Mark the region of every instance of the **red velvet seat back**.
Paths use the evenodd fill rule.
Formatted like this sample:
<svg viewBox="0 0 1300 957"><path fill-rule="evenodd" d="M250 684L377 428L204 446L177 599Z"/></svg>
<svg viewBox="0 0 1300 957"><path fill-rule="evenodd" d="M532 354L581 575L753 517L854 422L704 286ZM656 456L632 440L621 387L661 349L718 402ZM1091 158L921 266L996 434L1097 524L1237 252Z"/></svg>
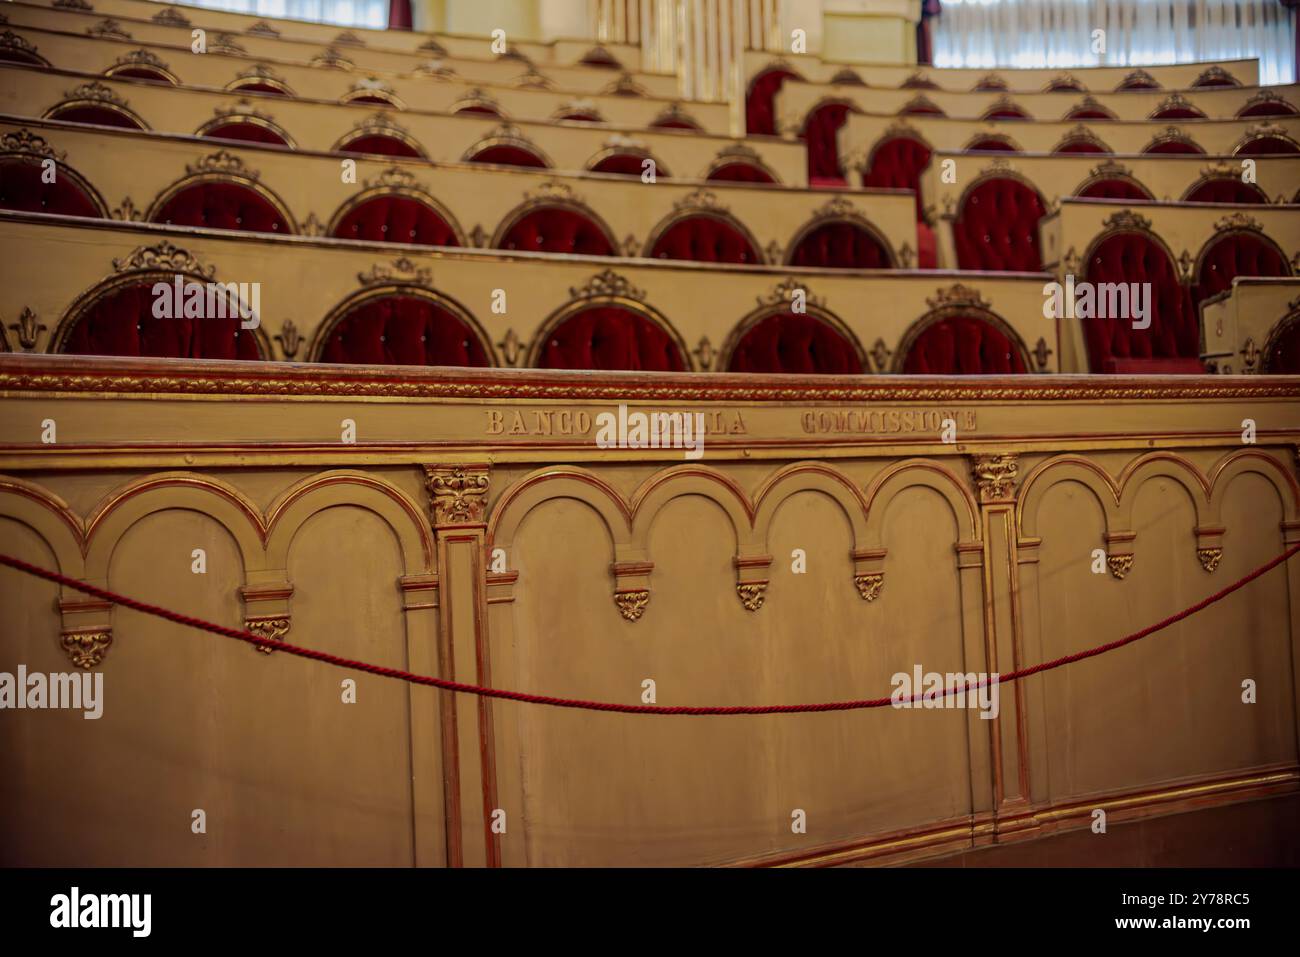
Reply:
<svg viewBox="0 0 1300 957"><path fill-rule="evenodd" d="M336 324L325 342L320 358L324 362L390 365L486 366L490 363L484 347L475 333L463 320L434 302L413 296L393 295L367 302L350 311Z"/></svg>
<svg viewBox="0 0 1300 957"><path fill-rule="evenodd" d="M124 287L99 299L82 316L65 341L63 351L70 354L186 358L259 360L261 356L253 330L240 329L240 318L159 319L153 316L154 297L152 289L155 282L171 282L173 277L167 276Z"/></svg>
<svg viewBox="0 0 1300 957"><path fill-rule="evenodd" d="M185 187L167 201L154 217L155 222L177 225L286 234L291 230L277 209L252 189L237 183L204 182Z"/></svg>
<svg viewBox="0 0 1300 957"><path fill-rule="evenodd" d="M1101 144L1092 140L1084 139L1070 139L1059 145L1053 152L1060 154L1105 154L1109 151Z"/></svg>
<svg viewBox="0 0 1300 957"><path fill-rule="evenodd" d="M685 130L698 131L699 127L690 121L678 118L666 118L654 120L650 125L650 128Z"/></svg>
<svg viewBox="0 0 1300 957"><path fill-rule="evenodd" d="M1148 147L1143 152L1150 154L1167 154L1190 155L1203 154L1204 150L1192 143L1181 141L1166 141Z"/></svg>
<svg viewBox="0 0 1300 957"><path fill-rule="evenodd" d="M1236 276L1257 277L1284 277L1290 275L1287 262L1272 244L1252 233L1231 233L1216 241L1202 257L1195 289L1195 301L1199 302L1229 288Z"/></svg>
<svg viewBox="0 0 1300 957"><path fill-rule="evenodd" d="M529 151L518 147L501 145L490 147L479 152L471 158L469 162L511 166L527 168L546 168L546 164L540 157Z"/></svg>
<svg viewBox="0 0 1300 957"><path fill-rule="evenodd" d="M249 92L279 96L290 96L287 92L275 86L269 84L257 82L250 82L252 83L240 84L231 89L243 93Z"/></svg>
<svg viewBox="0 0 1300 957"><path fill-rule="evenodd" d="M696 215L684 218L674 223L659 236L650 254L652 258L671 259L713 263L746 264L761 263L761 257L745 235L729 223L709 216Z"/></svg>
<svg viewBox="0 0 1300 957"><path fill-rule="evenodd" d="M1080 107L1071 110L1066 115L1065 119L1072 120L1109 121L1115 119L1111 115L1099 109L1088 107Z"/></svg>
<svg viewBox="0 0 1300 957"><path fill-rule="evenodd" d="M1153 360L1185 360L1188 366L1180 371L1194 371L1199 365L1199 321L1187 290L1179 281L1173 264L1164 249L1142 233L1119 233L1109 237L1099 245L1085 266L1085 279L1094 283L1151 283L1151 326L1145 330L1132 328L1133 319L1061 319L1082 323L1092 372L1138 371L1147 362L1155 370ZM1174 365L1166 361L1163 365L1168 369Z"/></svg>
<svg viewBox="0 0 1300 957"><path fill-rule="evenodd" d="M721 165L707 176L708 181L760 183L769 184L776 182L771 175L761 168L745 162L735 162Z"/></svg>
<svg viewBox="0 0 1300 957"><path fill-rule="evenodd" d="M1187 195L1186 201L1191 202L1244 204L1260 204L1267 203L1268 199L1256 185L1244 183L1238 177L1225 177L1205 180Z"/></svg>
<svg viewBox="0 0 1300 957"><path fill-rule="evenodd" d="M1116 201L1146 201L1152 198L1137 184L1125 179L1102 179L1092 183L1077 195L1082 198L1102 199Z"/></svg>
<svg viewBox="0 0 1300 957"><path fill-rule="evenodd" d="M888 252L877 238L856 224L844 221L833 221L822 225L811 231L800 240L790 259L790 265L823 268L836 268L883 269L892 267Z"/></svg>
<svg viewBox="0 0 1300 957"><path fill-rule="evenodd" d="M590 169L595 172L638 177L643 173L643 163L645 158L637 154L625 153L611 153ZM661 175L656 167L656 179Z"/></svg>
<svg viewBox="0 0 1300 957"><path fill-rule="evenodd" d="M971 316L952 316L931 324L916 338L904 360L903 372L914 374L967 375L1025 373L1024 360L1017 345L995 325L982 318Z"/></svg>
<svg viewBox="0 0 1300 957"><path fill-rule="evenodd" d="M775 97L786 79L794 77L793 72L781 70L772 70L761 75L752 82L746 98L746 130L750 134L776 135L775 107Z"/></svg>
<svg viewBox="0 0 1300 957"><path fill-rule="evenodd" d="M966 148L966 152L1005 152L1014 153L1019 151L1014 145L1002 139L989 137L978 139Z"/></svg>
<svg viewBox="0 0 1300 957"><path fill-rule="evenodd" d="M1300 322L1293 322L1272 345L1264 363L1265 370L1270 374L1300 375Z"/></svg>
<svg viewBox="0 0 1300 957"><path fill-rule="evenodd" d="M913 190L916 195L916 206L919 220L921 211L920 177L931 162L931 150L921 141L907 137L896 137L880 143L871 155L870 168L863 173L862 182L863 187L900 188Z"/></svg>
<svg viewBox="0 0 1300 957"><path fill-rule="evenodd" d="M334 232L334 238L441 246L459 246L454 230L435 210L414 198L396 195L374 197L355 206L341 219Z"/></svg>
<svg viewBox="0 0 1300 957"><path fill-rule="evenodd" d="M845 123L849 110L845 104L828 103L820 106L807 118L803 134L807 147L807 169L810 183L814 185L843 185L845 181L839 160L837 136L838 131Z"/></svg>
<svg viewBox="0 0 1300 957"><path fill-rule="evenodd" d="M1041 200L1033 190L1017 180L995 177L982 183L966 196L953 227L959 269L992 271L1039 271L1042 267L1039 247L1038 224L1045 211Z"/></svg>
<svg viewBox="0 0 1300 957"><path fill-rule="evenodd" d="M66 108L55 111L51 118L66 122L98 125L126 129L141 129L142 127L130 117L115 111L101 107L86 105Z"/></svg>
<svg viewBox="0 0 1300 957"><path fill-rule="evenodd" d="M1293 115L1297 112L1290 104L1283 101L1272 101L1266 100L1255 104L1241 111L1238 116L1242 118L1253 117L1264 117Z"/></svg>
<svg viewBox="0 0 1300 957"><path fill-rule="evenodd" d="M773 373L859 374L863 371L861 361L851 343L829 324L809 315L786 312L765 317L749 329L738 342L730 357L729 372Z"/></svg>
<svg viewBox="0 0 1300 957"><path fill-rule="evenodd" d="M421 154L409 144L394 137L376 134L360 136L339 148L338 152L349 154L366 154L413 158L419 158Z"/></svg>
<svg viewBox="0 0 1300 957"><path fill-rule="evenodd" d="M588 217L576 211L557 207L543 207L527 214L512 226L500 245L501 249L571 254L611 256L615 252L603 230Z"/></svg>
<svg viewBox="0 0 1300 957"><path fill-rule="evenodd" d="M207 137L284 146L288 145L284 139L275 131L259 125L245 122L233 122L224 124L210 128L202 134Z"/></svg>
<svg viewBox="0 0 1300 957"><path fill-rule="evenodd" d="M1152 114L1151 119L1171 120L1192 119L1199 119L1204 118L1204 114L1195 108L1179 106L1167 107Z"/></svg>
<svg viewBox="0 0 1300 957"><path fill-rule="evenodd" d="M1027 114L1017 107L1009 106L990 111L983 118L987 120L1025 120L1032 119Z"/></svg>
<svg viewBox="0 0 1300 957"><path fill-rule="evenodd" d="M43 169L39 161L6 157L0 159L0 208L14 210L87 217L97 217L101 215L95 203L61 170L53 183L42 182Z"/></svg>
<svg viewBox="0 0 1300 957"><path fill-rule="evenodd" d="M1247 156L1276 155L1284 155L1295 154L1300 151L1295 143L1275 137L1258 137L1248 142L1236 151L1236 155Z"/></svg>
<svg viewBox="0 0 1300 957"><path fill-rule="evenodd" d="M172 81L168 76L154 69L143 66L137 66L118 70L112 74L117 78L132 78L155 82L165 83L170 85Z"/></svg>
<svg viewBox="0 0 1300 957"><path fill-rule="evenodd" d="M617 306L592 306L574 314L550 332L539 356L539 367L551 369L575 369L613 371L686 371L686 366L680 349L668 333L646 317Z"/></svg>
<svg viewBox="0 0 1300 957"><path fill-rule="evenodd" d="M496 108L485 104L466 105L454 111L458 114L465 114L484 115L499 116L500 114Z"/></svg>

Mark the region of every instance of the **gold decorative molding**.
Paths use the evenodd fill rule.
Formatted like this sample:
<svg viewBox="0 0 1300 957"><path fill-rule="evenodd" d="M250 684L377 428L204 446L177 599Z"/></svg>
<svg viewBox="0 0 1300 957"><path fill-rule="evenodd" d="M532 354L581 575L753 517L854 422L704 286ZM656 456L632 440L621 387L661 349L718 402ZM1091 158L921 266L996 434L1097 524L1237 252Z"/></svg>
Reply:
<svg viewBox="0 0 1300 957"><path fill-rule="evenodd" d="M979 498L982 503L989 503L1010 501L1018 472L1018 456L1014 453L997 453L971 455L971 468L979 493Z"/></svg>
<svg viewBox="0 0 1300 957"><path fill-rule="evenodd" d="M286 617L247 617L244 622L244 629L260 638L273 641L283 642L290 629L290 620ZM263 654L271 654L275 648L261 645L254 645L255 650Z"/></svg>
<svg viewBox="0 0 1300 957"><path fill-rule="evenodd" d="M645 97L649 95L649 91L643 86L637 82L631 73L623 72L617 80L607 85L601 92L606 95Z"/></svg>
<svg viewBox="0 0 1300 957"><path fill-rule="evenodd" d="M706 187L699 187L672 203L674 212L699 211L707 211L723 213L728 212L728 207L721 204L716 193Z"/></svg>
<svg viewBox="0 0 1300 957"><path fill-rule="evenodd" d="M63 161L66 156L66 152L56 151L42 135L33 132L25 128L4 133L0 138L0 152L7 153L23 153L31 155L52 158L59 162Z"/></svg>
<svg viewBox="0 0 1300 957"><path fill-rule="evenodd" d="M552 90L555 85L553 81L537 70L535 66L530 65L528 70L514 80L514 86L525 89L531 89Z"/></svg>
<svg viewBox="0 0 1300 957"><path fill-rule="evenodd" d="M56 9L67 9L85 12L93 12L93 6L85 0L54 0L52 7Z"/></svg>
<svg viewBox="0 0 1300 957"><path fill-rule="evenodd" d="M806 301L810 305L825 308L825 301L824 297L814 296L805 283L794 277L788 277L776 284L770 293L756 297L757 304L761 307L780 305L790 303L796 290L801 290L805 293Z"/></svg>
<svg viewBox="0 0 1300 957"><path fill-rule="evenodd" d="M407 257L400 257L389 264L376 264L368 272L358 273L358 280L363 287L393 283L399 283L426 286L432 285L432 269L427 267L422 267Z"/></svg>
<svg viewBox="0 0 1300 957"><path fill-rule="evenodd" d="M85 29L87 34L94 37L128 40L132 39L131 35L124 30L119 22L112 18L105 18L98 23Z"/></svg>
<svg viewBox="0 0 1300 957"><path fill-rule="evenodd" d="M625 619L632 622L639 620L642 616L650 598L650 593L648 589L614 591L613 597L621 615Z"/></svg>
<svg viewBox="0 0 1300 957"><path fill-rule="evenodd" d="M750 611L758 611L764 603L767 582L740 582L735 585L737 593L744 607Z"/></svg>
<svg viewBox="0 0 1300 957"><path fill-rule="evenodd" d="M244 162L241 157L226 150L220 150L201 158L195 163L186 166L186 170L189 175L219 174L223 176L233 176L253 181L257 181L259 177L259 172L248 167Z"/></svg>
<svg viewBox="0 0 1300 957"><path fill-rule="evenodd" d="M265 20L260 20L245 30L249 35L262 36L274 39L278 39L281 35L280 31L275 28Z"/></svg>
<svg viewBox="0 0 1300 957"><path fill-rule="evenodd" d="M237 40L233 34L226 32L219 32L208 43L208 51L234 55L246 55L247 51Z"/></svg>
<svg viewBox="0 0 1300 957"><path fill-rule="evenodd" d="M136 207L131 197L127 196L122 201L120 205L111 211L111 215L112 219L125 222L139 222L143 221L143 212Z"/></svg>
<svg viewBox="0 0 1300 957"><path fill-rule="evenodd" d="M1001 75L994 73L988 73L981 78L973 88L973 91L979 91L983 92L1004 90L1008 89L1008 83Z"/></svg>
<svg viewBox="0 0 1300 957"><path fill-rule="evenodd" d="M875 572L864 574L855 575L854 582L861 598L867 602L871 602L877 599L883 587L884 572Z"/></svg>
<svg viewBox="0 0 1300 957"><path fill-rule="evenodd" d="M1208 573L1213 573L1217 568L1222 556L1222 546L1206 547L1197 549L1197 556L1204 570Z"/></svg>
<svg viewBox="0 0 1300 957"><path fill-rule="evenodd" d="M717 357L717 352L707 336L702 336L697 346L693 351L701 371L708 371L712 368L714 361Z"/></svg>
<svg viewBox="0 0 1300 957"><path fill-rule="evenodd" d="M990 303L984 299L978 290L958 282L946 288L938 289L935 296L926 298L927 305L934 309L956 306L977 308L985 310L990 310Z"/></svg>
<svg viewBox="0 0 1300 957"><path fill-rule="evenodd" d="M349 30L345 30L334 38L331 45L342 45L358 47L366 47L365 41L355 33Z"/></svg>
<svg viewBox="0 0 1300 957"><path fill-rule="evenodd" d="M178 273L192 273L210 280L215 274L215 267L202 265L198 259L188 251L164 240L155 246L139 247L132 251L127 257L112 260L112 267L116 273L139 271L154 271Z"/></svg>
<svg viewBox="0 0 1300 957"><path fill-rule="evenodd" d="M74 90L65 92L65 100L104 103L124 108L128 105L125 100L115 94L112 89L96 80L78 86Z"/></svg>
<svg viewBox="0 0 1300 957"><path fill-rule="evenodd" d="M354 63L342 55L334 47L329 47L311 59L309 65L313 67L346 71L354 70Z"/></svg>
<svg viewBox="0 0 1300 957"><path fill-rule="evenodd" d="M191 21L176 9L172 7L167 7L155 13L150 19L154 22L163 25L181 27L187 28L191 27Z"/></svg>
<svg viewBox="0 0 1300 957"><path fill-rule="evenodd" d="M1222 85L1241 86L1240 82L1221 66L1216 64L1208 67L1193 82L1192 87L1202 87L1207 85L1207 81L1214 81L1214 85Z"/></svg>
<svg viewBox="0 0 1300 957"><path fill-rule="evenodd" d="M1032 353L1039 373L1046 373L1049 371L1048 362L1053 350L1048 346L1045 337L1040 337Z"/></svg>
<svg viewBox="0 0 1300 957"><path fill-rule="evenodd" d="M286 359L294 360L303 340L293 320L285 320L281 327L281 332L275 335L274 339L279 343Z"/></svg>
<svg viewBox="0 0 1300 957"><path fill-rule="evenodd" d="M1120 89L1133 87L1136 84L1140 84L1149 88L1159 88L1159 84L1150 73L1143 69L1139 68L1128 73L1121 82L1119 86Z"/></svg>
<svg viewBox="0 0 1300 957"><path fill-rule="evenodd" d="M434 526L453 524L478 523L484 521L489 480L487 466L450 465L446 466L425 466L426 485L430 498Z"/></svg>
<svg viewBox="0 0 1300 957"><path fill-rule="evenodd" d="M883 374L890 368L890 359L893 352L888 347L883 338L878 338L872 347L868 354L875 366L876 372Z"/></svg>
<svg viewBox="0 0 1300 957"><path fill-rule="evenodd" d="M514 330L510 327L501 341L497 345L506 364L515 368L526 351L526 345L520 339Z"/></svg>
<svg viewBox="0 0 1300 957"><path fill-rule="evenodd" d="M1129 209L1123 209L1104 219L1102 224L1104 229L1117 230L1137 230L1147 232L1151 231L1151 220Z"/></svg>
<svg viewBox="0 0 1300 957"><path fill-rule="evenodd" d="M111 629L92 629L88 630L66 631L61 634L61 644L74 665L86 669L90 669L101 664L112 643Z"/></svg>
<svg viewBox="0 0 1300 957"><path fill-rule="evenodd" d="M1232 231L1250 231L1262 233L1264 229L1263 225L1248 213L1238 210L1225 216L1214 224L1214 231L1218 233Z"/></svg>
<svg viewBox="0 0 1300 957"><path fill-rule="evenodd" d="M603 297L614 297L630 299L640 302L644 301L645 291L633 286L629 280L609 268L595 275L582 287L570 287L569 292L572 299Z"/></svg>
<svg viewBox="0 0 1300 957"><path fill-rule="evenodd" d="M680 102L674 101L660 112L651 122L651 127L663 127L669 124L686 124L696 129L700 129L700 124L685 110Z"/></svg>
<svg viewBox="0 0 1300 957"><path fill-rule="evenodd" d="M8 327L15 332L20 346L26 351L32 351L36 346L40 333L46 330L47 326L39 322L36 313L29 307L25 307L20 314L17 322Z"/></svg>
<svg viewBox="0 0 1300 957"><path fill-rule="evenodd" d="M1134 555L1130 553L1128 554L1108 555L1106 561L1112 576L1118 580L1123 580L1131 570L1133 565Z"/></svg>

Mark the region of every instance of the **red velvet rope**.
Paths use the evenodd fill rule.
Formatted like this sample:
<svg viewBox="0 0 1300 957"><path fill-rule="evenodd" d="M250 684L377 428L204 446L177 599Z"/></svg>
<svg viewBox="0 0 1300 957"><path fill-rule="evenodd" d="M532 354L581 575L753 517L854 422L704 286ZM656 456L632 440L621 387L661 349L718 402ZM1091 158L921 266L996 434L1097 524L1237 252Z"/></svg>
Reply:
<svg viewBox="0 0 1300 957"><path fill-rule="evenodd" d="M893 697L805 704L748 706L680 706L634 705L563 698L477 686L366 663L262 637L151 605L36 566L11 556L0 554L0 564L77 590L97 598L167 620L270 649L350 669L450 691L519 702L605 712L664 715L753 715L844 711L883 707L891 704ZM1275 558L1201 601L1148 627L1111 642L1000 676L997 682L1008 683L1084 659L1100 655L1146 637L1203 610L1281 564L1300 551L1299 542ZM986 683L982 680L972 685L943 689L936 697L978 689ZM919 701L924 696L920 691L899 701Z"/></svg>

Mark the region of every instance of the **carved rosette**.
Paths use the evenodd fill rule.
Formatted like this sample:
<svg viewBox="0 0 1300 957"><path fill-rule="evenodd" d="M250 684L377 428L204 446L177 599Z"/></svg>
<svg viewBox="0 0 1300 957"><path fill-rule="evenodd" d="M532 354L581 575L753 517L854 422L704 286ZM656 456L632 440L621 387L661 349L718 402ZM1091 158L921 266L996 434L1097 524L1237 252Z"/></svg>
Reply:
<svg viewBox="0 0 1300 957"><path fill-rule="evenodd" d="M1011 500L1018 469L1018 456L1012 452L1003 454L979 455L971 456L971 468L979 493L981 503L1005 502Z"/></svg>
<svg viewBox="0 0 1300 957"><path fill-rule="evenodd" d="M1205 571L1212 574L1217 568L1222 556L1222 546L1216 546L1214 547L1203 547L1197 549L1197 557Z"/></svg>
<svg viewBox="0 0 1300 957"><path fill-rule="evenodd" d="M650 599L650 593L648 589L614 591L614 600L622 617L628 621L634 622L640 619Z"/></svg>
<svg viewBox="0 0 1300 957"><path fill-rule="evenodd" d="M249 617L244 620L244 629L260 638L272 641L283 642L290 628L290 620L286 617ZM271 654L275 648L261 645L254 645L257 651L264 654Z"/></svg>
<svg viewBox="0 0 1300 957"><path fill-rule="evenodd" d="M90 669L101 664L105 655L112 643L111 629L93 629L95 630L65 631L61 636L61 644L74 665L86 669Z"/></svg>
<svg viewBox="0 0 1300 957"><path fill-rule="evenodd" d="M741 582L736 585L737 593L744 607L750 611L757 611L763 606L768 582Z"/></svg>
<svg viewBox="0 0 1300 957"><path fill-rule="evenodd" d="M427 490L430 496L434 526L455 524L478 523L484 522L489 481L487 466L425 466Z"/></svg>
<svg viewBox="0 0 1300 957"><path fill-rule="evenodd" d="M1113 577L1119 580L1123 580L1132 569L1134 558L1134 554L1107 555L1107 565Z"/></svg>
<svg viewBox="0 0 1300 957"><path fill-rule="evenodd" d="M884 572L862 574L854 576L854 582L861 598L866 601L871 602L877 599L883 587Z"/></svg>

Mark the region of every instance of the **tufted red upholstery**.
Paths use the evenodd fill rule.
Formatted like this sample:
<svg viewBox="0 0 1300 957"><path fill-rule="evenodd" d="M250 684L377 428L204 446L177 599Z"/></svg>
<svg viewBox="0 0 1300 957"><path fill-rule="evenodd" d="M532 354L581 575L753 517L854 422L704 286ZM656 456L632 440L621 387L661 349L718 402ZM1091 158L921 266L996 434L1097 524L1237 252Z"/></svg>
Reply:
<svg viewBox="0 0 1300 957"><path fill-rule="evenodd" d="M1202 257L1193 297L1197 303L1229 288L1236 276L1260 277L1285 277L1291 274L1286 260L1273 245L1258 235L1243 232L1227 234L1212 244Z"/></svg>
<svg viewBox="0 0 1300 957"><path fill-rule="evenodd" d="M64 172L60 170L53 183L42 183L42 167L39 161L10 156L0 158L0 208L14 210L98 218L100 213L93 200L82 191Z"/></svg>
<svg viewBox="0 0 1300 957"><path fill-rule="evenodd" d="M1257 185L1244 183L1238 177L1230 176L1205 180L1188 194L1185 201L1190 202L1248 204L1263 204L1269 201Z"/></svg>
<svg viewBox="0 0 1300 957"><path fill-rule="evenodd" d="M1101 199L1115 201L1148 201L1153 198L1135 183L1124 179L1103 179L1091 184L1078 194L1082 198Z"/></svg>
<svg viewBox="0 0 1300 957"><path fill-rule="evenodd" d="M1199 322L1186 287L1179 282L1173 263L1163 249L1146 235L1139 233L1119 233L1106 238L1097 248L1085 268L1085 278L1092 283L1151 282L1151 326L1144 330L1132 328L1132 319L1077 319L1083 326L1092 372L1106 373L1148 371L1157 372L1189 372L1204 371L1199 356Z"/></svg>
<svg viewBox="0 0 1300 957"><path fill-rule="evenodd" d="M1264 370L1270 374L1282 374L1295 375L1300 374L1300 322L1293 321L1274 342L1264 360Z"/></svg>
<svg viewBox="0 0 1300 957"><path fill-rule="evenodd" d="M245 93L249 92L279 96L290 96L287 92L275 86L269 84L258 82L248 82L250 83L238 84L230 89Z"/></svg>
<svg viewBox="0 0 1300 957"><path fill-rule="evenodd" d="M593 172L597 172L640 177L643 171L643 164L645 157L631 153L614 153L604 157L601 161L591 168ZM661 177L662 171L655 165L656 178Z"/></svg>
<svg viewBox="0 0 1300 957"><path fill-rule="evenodd" d="M284 139L275 131L259 125L245 122L234 122L212 127L202 134L207 137L284 146L288 145Z"/></svg>
<svg viewBox="0 0 1300 957"><path fill-rule="evenodd" d="M262 358L253 331L241 329L239 318L167 319L154 318L152 286L158 281L169 281L171 277L161 277L114 291L96 301L82 316L67 338L62 351L72 354L188 358L258 360Z"/></svg>
<svg viewBox="0 0 1300 957"><path fill-rule="evenodd" d="M323 362L395 365L488 366L490 362L480 340L464 321L437 304L421 298L393 295L367 302L348 312L334 327L324 345L320 358Z"/></svg>
<svg viewBox="0 0 1300 957"><path fill-rule="evenodd" d="M1285 101L1278 101L1262 101L1242 110L1238 115L1242 118L1293 115L1297 112L1295 108Z"/></svg>
<svg viewBox="0 0 1300 957"><path fill-rule="evenodd" d="M251 189L240 184L204 182L185 187L167 201L154 218L155 222L178 225L261 232L291 233L288 225L280 214L268 201Z"/></svg>
<svg viewBox="0 0 1300 957"><path fill-rule="evenodd" d="M1294 143L1275 137L1258 137L1246 143L1236 151L1236 155L1247 156L1290 154L1295 154L1300 151Z"/></svg>
<svg viewBox="0 0 1300 957"><path fill-rule="evenodd" d="M702 262L737 264L754 264L762 261L758 252L742 232L728 222L705 215L694 215L678 220L660 235L650 253L651 257Z"/></svg>
<svg viewBox="0 0 1300 957"><path fill-rule="evenodd" d="M795 78L795 73L783 70L770 70L756 77L751 84L746 99L746 128L748 133L753 134L775 135L776 129L774 100L776 95L787 78Z"/></svg>
<svg viewBox="0 0 1300 957"><path fill-rule="evenodd" d="M119 70L112 74L115 78L131 78L164 83L169 85L173 82L164 74L154 69L143 66L137 66Z"/></svg>
<svg viewBox="0 0 1300 957"><path fill-rule="evenodd" d="M862 175L862 186L867 187L900 188L912 189L916 194L916 205L919 220L921 209L920 177L931 161L931 150L924 143L909 137L896 137L884 141L877 145L870 158L870 167Z"/></svg>
<svg viewBox="0 0 1300 957"><path fill-rule="evenodd" d="M845 104L827 103L816 108L806 119L803 134L807 147L807 169L810 183L814 185L842 185L846 182L839 161L837 132L845 123L849 110Z"/></svg>
<svg viewBox="0 0 1300 957"><path fill-rule="evenodd" d="M993 137L985 137L975 141L966 148L966 152L1020 152L1015 146L1005 140Z"/></svg>
<svg viewBox="0 0 1300 957"><path fill-rule="evenodd" d="M1168 141L1146 147L1143 152L1150 154L1180 154L1184 155L1195 154L1203 154L1204 150L1193 143L1181 141Z"/></svg>
<svg viewBox="0 0 1300 957"><path fill-rule="evenodd" d="M614 256L614 250L604 231L588 217L576 211L557 207L543 207L527 214L512 226L501 244L501 249L572 254Z"/></svg>
<svg viewBox="0 0 1300 957"><path fill-rule="evenodd" d="M611 371L685 371L687 367L680 349L666 331L646 317L618 306L594 306L574 314L551 331L539 357L539 367L553 369L581 369Z"/></svg>
<svg viewBox="0 0 1300 957"><path fill-rule="evenodd" d="M855 223L840 220L826 223L812 230L802 238L790 258L790 265L820 268L892 268L889 253L877 238Z"/></svg>
<svg viewBox="0 0 1300 957"><path fill-rule="evenodd" d="M471 158L469 162L480 163L486 163L527 168L546 168L546 164L539 156L525 149L511 146L493 146L479 152Z"/></svg>
<svg viewBox="0 0 1300 957"><path fill-rule="evenodd" d="M376 134L357 137L339 148L338 152L348 154L393 156L397 157L418 158L422 155L410 145L394 137Z"/></svg>
<svg viewBox="0 0 1300 957"><path fill-rule="evenodd" d="M90 124L127 129L141 129L142 127L130 117L109 109L93 106L75 106L56 110L50 117L62 121L75 123Z"/></svg>
<svg viewBox="0 0 1300 957"><path fill-rule="evenodd" d="M456 247L460 245L452 228L435 210L414 198L398 195L376 196L359 204L342 218L334 232L334 238Z"/></svg>
<svg viewBox="0 0 1300 957"><path fill-rule="evenodd" d="M1022 373L1026 371L1020 350L1003 332L987 320L973 316L952 316L932 323L916 338L904 360L903 372L913 374L965 375Z"/></svg>
<svg viewBox="0 0 1300 957"><path fill-rule="evenodd" d="M743 162L735 162L721 165L706 178L710 181L760 183L770 184L776 182L765 170L752 164Z"/></svg>
<svg viewBox="0 0 1300 957"><path fill-rule="evenodd" d="M953 226L959 268L994 271L1037 271L1042 268L1037 224L1044 214L1043 202L1033 190L1015 179L995 178L983 182L966 195Z"/></svg>
<svg viewBox="0 0 1300 957"><path fill-rule="evenodd" d="M775 373L859 374L863 372L861 361L851 343L829 324L809 315L786 312L765 317L749 329L738 342L730 357L729 372Z"/></svg>
<svg viewBox="0 0 1300 957"><path fill-rule="evenodd" d="M1064 140L1053 152L1060 154L1105 154L1109 152L1103 145L1091 140L1080 138Z"/></svg>

